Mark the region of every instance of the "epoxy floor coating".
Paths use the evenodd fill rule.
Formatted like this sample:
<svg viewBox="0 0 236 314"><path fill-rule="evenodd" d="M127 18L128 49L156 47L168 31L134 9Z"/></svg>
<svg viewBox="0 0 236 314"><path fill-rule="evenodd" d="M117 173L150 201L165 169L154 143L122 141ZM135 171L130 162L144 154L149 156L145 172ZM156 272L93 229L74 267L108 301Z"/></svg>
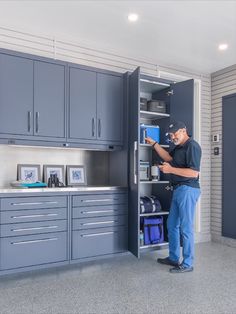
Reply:
<svg viewBox="0 0 236 314"><path fill-rule="evenodd" d="M215 243L196 244L196 256L194 273L170 274L168 266L157 264L156 258L167 256L165 250L142 254L140 261L131 255L122 256L65 267L31 272L8 276L0 277L0 314L62 314L125 313L133 314L138 313L182 313L204 313L223 313L236 314L236 249Z"/></svg>

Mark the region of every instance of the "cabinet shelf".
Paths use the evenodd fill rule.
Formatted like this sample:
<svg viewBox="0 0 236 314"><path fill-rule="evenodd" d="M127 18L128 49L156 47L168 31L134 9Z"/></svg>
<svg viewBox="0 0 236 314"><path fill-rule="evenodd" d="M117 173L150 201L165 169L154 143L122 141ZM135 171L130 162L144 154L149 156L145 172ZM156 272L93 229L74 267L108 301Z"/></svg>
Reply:
<svg viewBox="0 0 236 314"><path fill-rule="evenodd" d="M167 246L168 244L168 242L161 242L163 243L153 244L140 246L140 249L145 249L158 247Z"/></svg>
<svg viewBox="0 0 236 314"><path fill-rule="evenodd" d="M140 114L140 118L155 120L160 119L166 118L170 117L170 114L165 113L161 113L146 111L142 111L141 109Z"/></svg>
<svg viewBox="0 0 236 314"><path fill-rule="evenodd" d="M167 184L170 182L168 181L140 181L141 184Z"/></svg>
<svg viewBox="0 0 236 314"><path fill-rule="evenodd" d="M140 214L140 217L154 216L161 215L168 215L169 213L169 211L163 211L159 212L153 213L148 213Z"/></svg>

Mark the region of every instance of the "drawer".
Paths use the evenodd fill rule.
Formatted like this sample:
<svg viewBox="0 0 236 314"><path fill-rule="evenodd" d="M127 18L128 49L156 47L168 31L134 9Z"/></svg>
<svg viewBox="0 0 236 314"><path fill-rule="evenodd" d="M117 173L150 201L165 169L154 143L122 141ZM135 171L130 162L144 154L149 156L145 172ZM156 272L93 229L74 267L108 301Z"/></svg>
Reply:
<svg viewBox="0 0 236 314"><path fill-rule="evenodd" d="M72 230L79 230L96 228L100 228L116 226L127 225L127 215L117 215L119 216L99 217L91 218L73 219L72 222Z"/></svg>
<svg viewBox="0 0 236 314"><path fill-rule="evenodd" d="M0 239L0 260L1 270L30 266L56 262L63 261L67 260L67 232L59 232L61 233L46 234L8 238L4 238Z"/></svg>
<svg viewBox="0 0 236 314"><path fill-rule="evenodd" d="M59 220L55 221L34 222L11 224L1 225L0 232L0 236L3 237L15 236L24 235L34 234L47 233L62 231L66 231L67 229L67 220Z"/></svg>
<svg viewBox="0 0 236 314"><path fill-rule="evenodd" d="M7 198L2 198L1 201L1 211L8 210L31 209L44 208L50 208L67 207L67 197L65 196L50 196L46 197L27 197Z"/></svg>
<svg viewBox="0 0 236 314"><path fill-rule="evenodd" d="M4 211L0 212L0 223L3 224L13 223L28 222L43 221L50 220L63 219L67 219L67 208L54 208L50 209L36 209L30 210Z"/></svg>
<svg viewBox="0 0 236 314"><path fill-rule="evenodd" d="M123 252L127 250L127 227L114 227L112 228L107 228L97 229L82 231L72 231L72 259L84 258L114 253Z"/></svg>
<svg viewBox="0 0 236 314"><path fill-rule="evenodd" d="M104 195L96 194L92 194L90 195L83 195L73 196L72 202L73 206L73 207L80 206L93 206L102 205L123 204L127 203L127 194L102 194Z"/></svg>
<svg viewBox="0 0 236 314"><path fill-rule="evenodd" d="M99 206L79 207L74 207L72 210L72 218L82 218L91 217L110 216L122 214L127 214L127 206L125 205L104 205L103 206Z"/></svg>

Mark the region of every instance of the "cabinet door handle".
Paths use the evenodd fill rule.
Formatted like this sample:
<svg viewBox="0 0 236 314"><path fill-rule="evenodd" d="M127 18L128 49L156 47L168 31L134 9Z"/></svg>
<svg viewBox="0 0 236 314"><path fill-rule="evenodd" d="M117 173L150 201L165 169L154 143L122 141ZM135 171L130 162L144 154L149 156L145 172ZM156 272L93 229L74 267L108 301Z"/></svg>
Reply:
<svg viewBox="0 0 236 314"><path fill-rule="evenodd" d="M39 112L36 112L36 133L40 132L39 131Z"/></svg>
<svg viewBox="0 0 236 314"><path fill-rule="evenodd" d="M48 226L40 227L24 228L15 229L11 229L11 231L16 232L28 231L37 230L50 229L54 229L59 227L56 225L53 226Z"/></svg>
<svg viewBox="0 0 236 314"><path fill-rule="evenodd" d="M28 111L28 132L32 131L31 130L31 113L32 115L31 111Z"/></svg>
<svg viewBox="0 0 236 314"><path fill-rule="evenodd" d="M54 214L52 213L50 214L41 214L25 215L16 216L12 216L10 217L14 219L29 218L34 218L43 217L58 216L58 214Z"/></svg>
<svg viewBox="0 0 236 314"><path fill-rule="evenodd" d="M106 232L100 233L86 234L82 234L81 237L90 237L99 236L112 234L116 233L113 231L111 232Z"/></svg>
<svg viewBox="0 0 236 314"><path fill-rule="evenodd" d="M92 199L90 200L82 200L80 201L85 203L94 202L103 202L104 201L105 202L114 200L118 200L116 199Z"/></svg>
<svg viewBox="0 0 236 314"><path fill-rule="evenodd" d="M137 184L137 173L136 171L137 167L136 162L137 164L137 155L136 157L137 151L137 141L134 141L134 147L133 154L134 158L133 156L134 169L133 167L134 175L134 184Z"/></svg>
<svg viewBox="0 0 236 314"><path fill-rule="evenodd" d="M59 239L57 238L47 238L45 239L31 240L27 241L13 242L11 242L11 244L16 245L24 244L37 243L42 242L55 241Z"/></svg>
<svg viewBox="0 0 236 314"><path fill-rule="evenodd" d="M98 119L98 137L101 137L101 119Z"/></svg>
<svg viewBox="0 0 236 314"><path fill-rule="evenodd" d="M32 205L36 205L51 204L56 204L59 202L55 201L49 201L47 202L26 202L22 203L24 202L20 203L11 203L11 205L15 206L19 206Z"/></svg>
<svg viewBox="0 0 236 314"><path fill-rule="evenodd" d="M92 118L92 137L96 136L95 135L95 120L96 119Z"/></svg>
<svg viewBox="0 0 236 314"><path fill-rule="evenodd" d="M114 223L118 221L112 220L109 221L105 221L97 222L83 223L80 224L83 226L90 225L94 225L105 224Z"/></svg>
<svg viewBox="0 0 236 314"><path fill-rule="evenodd" d="M99 211L83 211L80 213L85 214L89 214L104 213L108 213L116 211L114 210L101 210Z"/></svg>

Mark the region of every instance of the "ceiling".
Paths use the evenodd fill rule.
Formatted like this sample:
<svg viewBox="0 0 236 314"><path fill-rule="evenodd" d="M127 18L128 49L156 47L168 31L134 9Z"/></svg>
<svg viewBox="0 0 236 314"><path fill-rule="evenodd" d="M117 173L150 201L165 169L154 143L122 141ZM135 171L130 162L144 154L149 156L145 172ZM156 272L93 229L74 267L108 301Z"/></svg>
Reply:
<svg viewBox="0 0 236 314"><path fill-rule="evenodd" d="M201 73L211 73L236 63L236 1L192 1L149 1L145 0L141 1L52 1L38 1L34 0L28 1L2 1L0 3L0 26L26 31L39 35L56 36L61 39L68 39L90 47L111 52L125 56L144 60L155 64L192 70ZM139 13L139 20L132 24L127 20L127 15L131 12ZM225 51L218 51L218 44L227 42L230 47Z"/></svg>

